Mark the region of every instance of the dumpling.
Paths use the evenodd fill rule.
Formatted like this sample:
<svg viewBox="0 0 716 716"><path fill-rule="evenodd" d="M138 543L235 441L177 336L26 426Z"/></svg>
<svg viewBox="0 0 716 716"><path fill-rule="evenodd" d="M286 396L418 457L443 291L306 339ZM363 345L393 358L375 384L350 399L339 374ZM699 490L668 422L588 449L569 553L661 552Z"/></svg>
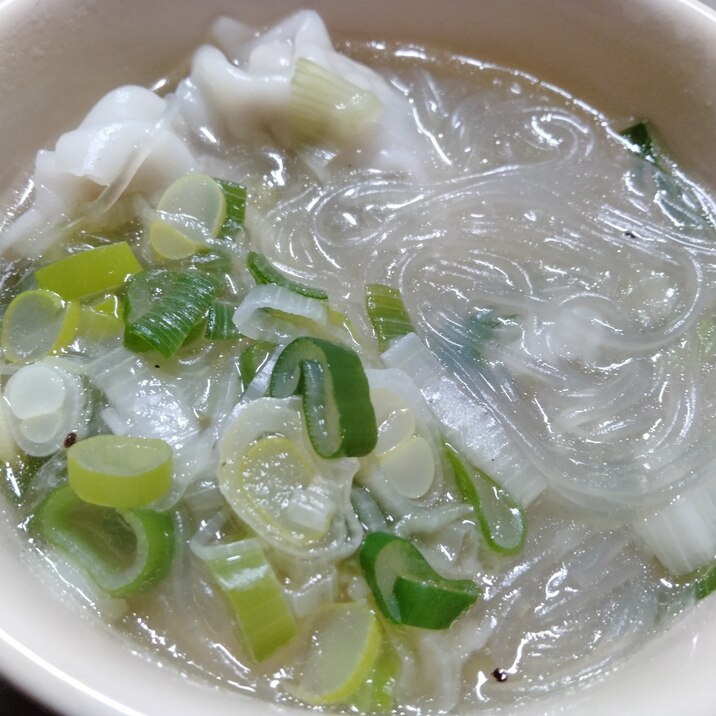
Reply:
<svg viewBox="0 0 716 716"><path fill-rule="evenodd" d="M191 170L196 163L190 150L172 127L172 116L175 111L172 100L162 98L150 90L137 86L125 86L113 90L100 100L77 128L62 135L58 140L54 150L44 150L38 153L33 177L35 200L33 208L21 216L3 235L0 251L13 246L22 253L34 253L47 247L54 238L53 228L69 221L89 202L96 201L110 186L113 190L107 200L108 205L124 193L138 191L149 193L160 190L175 179Z"/></svg>

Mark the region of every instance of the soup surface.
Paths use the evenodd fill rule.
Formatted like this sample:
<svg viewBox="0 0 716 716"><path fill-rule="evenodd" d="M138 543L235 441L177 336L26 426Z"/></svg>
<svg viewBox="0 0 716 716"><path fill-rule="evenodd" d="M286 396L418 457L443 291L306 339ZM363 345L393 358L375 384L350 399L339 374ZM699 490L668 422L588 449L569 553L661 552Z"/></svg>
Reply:
<svg viewBox="0 0 716 716"><path fill-rule="evenodd" d="M336 53L319 18L305 11L264 32L222 18L194 57L190 73L147 90L123 87L100 101L80 126L40 153L29 185L13 195L3 226L2 451L7 498L17 504L18 523L47 569L74 596L158 661L265 699L362 712L437 713L505 706L608 673L712 587L716 546L715 215L713 200L664 153L647 122L616 121L526 74L416 45L346 41Z"/></svg>

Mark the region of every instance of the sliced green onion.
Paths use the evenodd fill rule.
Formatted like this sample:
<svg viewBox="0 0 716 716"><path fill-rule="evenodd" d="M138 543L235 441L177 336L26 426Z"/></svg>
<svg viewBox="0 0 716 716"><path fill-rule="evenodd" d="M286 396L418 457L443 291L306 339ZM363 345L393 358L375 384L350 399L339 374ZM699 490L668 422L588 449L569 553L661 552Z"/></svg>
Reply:
<svg viewBox="0 0 716 716"><path fill-rule="evenodd" d="M361 686L371 673L379 656L382 639L380 627L375 614L366 605L350 602L330 605L318 616L311 635L310 647L299 683L289 688L292 694L306 703L314 705L336 704L345 701Z"/></svg>
<svg viewBox="0 0 716 716"><path fill-rule="evenodd" d="M44 361L39 361L21 368L12 375L6 385L4 393L5 401L14 416L21 420L30 419L57 412L61 409L66 399L69 385L65 379L68 374Z"/></svg>
<svg viewBox="0 0 716 716"><path fill-rule="evenodd" d="M500 316L495 309L490 308L480 310L468 317L465 323L465 329L466 333L465 338L466 347L471 351L472 356L480 358L482 357L486 345L499 329L509 325L509 322L514 320L517 316Z"/></svg>
<svg viewBox="0 0 716 716"><path fill-rule="evenodd" d="M323 553L334 551L337 545L334 541L334 530L345 517L331 494L333 483L327 482L324 490L317 460L309 442L300 408L300 400L293 398L282 400L263 397L240 404L234 419L224 431L219 444L218 480L220 489L231 509L262 538L285 553L316 558ZM357 468L354 460L333 461L330 466L337 481L352 478ZM340 544L353 551L341 526ZM301 497L309 498L306 505ZM312 506L311 497L317 498ZM309 507L307 512L300 507Z"/></svg>
<svg viewBox="0 0 716 716"><path fill-rule="evenodd" d="M351 143L369 125L377 121L383 110L383 104L373 92L364 90L335 73L306 58L298 58L291 83L288 110L289 124L295 140L301 142L328 142Z"/></svg>
<svg viewBox="0 0 716 716"><path fill-rule="evenodd" d="M68 483L84 501L94 504L121 509L142 507L165 495L171 487L172 475L172 449L164 440L114 435L98 435L80 441L71 446L67 452Z"/></svg>
<svg viewBox="0 0 716 716"><path fill-rule="evenodd" d="M354 484L351 489L351 503L357 517L367 532L378 531L386 531L388 527L387 521L385 516L375 499L366 487Z"/></svg>
<svg viewBox="0 0 716 716"><path fill-rule="evenodd" d="M210 274L221 275L233 273L233 263L232 258L227 252L212 248L202 248L189 258L189 265L192 267Z"/></svg>
<svg viewBox="0 0 716 716"><path fill-rule="evenodd" d="M156 254L163 259L174 260L184 259L196 253L201 248L202 244L187 236L185 231L173 224L162 219L158 219L151 223L149 238L149 243Z"/></svg>
<svg viewBox="0 0 716 716"><path fill-rule="evenodd" d="M78 335L84 339L95 343L106 342L110 342L116 340L121 340L124 330L124 321L116 315L102 311L90 306L81 306L81 314L78 329Z"/></svg>
<svg viewBox="0 0 716 716"><path fill-rule="evenodd" d="M406 309L399 290L382 284L367 284L366 289L366 312L375 333L381 353L388 349L392 340L415 331Z"/></svg>
<svg viewBox="0 0 716 716"><path fill-rule="evenodd" d="M394 650L384 639L380 651L373 669L361 686L350 696L349 702L351 707L361 713L368 714L387 714L392 713L395 705L395 688L400 668L400 659Z"/></svg>
<svg viewBox="0 0 716 716"><path fill-rule="evenodd" d="M0 472L3 464L7 476L10 478L15 470L15 464L20 456L17 445L11 434L11 426L12 414L7 395L7 387L5 393L5 399L0 399ZM16 492L19 492L19 486Z"/></svg>
<svg viewBox="0 0 716 716"><path fill-rule="evenodd" d="M700 320L696 327L696 331L699 343L700 351L705 358L711 358L716 352L716 323L713 318L708 317Z"/></svg>
<svg viewBox="0 0 716 716"><path fill-rule="evenodd" d="M225 179L216 179L223 192L226 203L226 217L224 222L218 233L219 235L233 238L239 229L244 225L247 197L247 190L245 187Z"/></svg>
<svg viewBox="0 0 716 716"><path fill-rule="evenodd" d="M377 455L377 460L383 473L390 484L400 494L411 499L417 499L424 496L432 486L436 475L434 454L431 445L424 437L418 435L409 437L388 451Z"/></svg>
<svg viewBox="0 0 716 716"><path fill-rule="evenodd" d="M279 341L323 330L327 326L328 316L326 302L298 294L286 288L272 284L254 286L240 303L233 317L237 329L244 335L255 340Z"/></svg>
<svg viewBox="0 0 716 716"><path fill-rule="evenodd" d="M486 542L493 550L505 554L516 554L522 549L526 536L526 522L523 510L516 503L505 489L500 486L480 469L465 462L451 446L446 445L446 454L453 470L458 488L463 498L471 504L477 517L482 534Z"/></svg>
<svg viewBox="0 0 716 716"><path fill-rule="evenodd" d="M479 591L475 584L468 580L446 580L440 577L436 582L425 575L397 576L393 588L394 601L399 605L400 620L402 624L437 630L446 628L476 600L479 595Z"/></svg>
<svg viewBox="0 0 716 716"><path fill-rule="evenodd" d="M174 524L170 514L146 510L134 510L120 511L110 508L92 505L81 500L69 486L63 486L50 493L35 511L30 525L46 540L61 550L91 576L96 583L114 597L128 597L146 591L166 577L170 569L174 551Z"/></svg>
<svg viewBox="0 0 716 716"><path fill-rule="evenodd" d="M346 347L316 338L305 337L294 340L279 355L271 377L268 395L281 398L297 393L302 394L307 427L312 444L317 453L323 457L360 456L370 453L375 446L377 439L377 429L374 409L371 403L368 382L360 360L356 353Z"/></svg>
<svg viewBox="0 0 716 716"><path fill-rule="evenodd" d="M46 462L47 456L35 457L24 454L12 456L5 451L3 461L0 467L1 480L0 484L6 488L16 503L21 504L25 499L28 489L39 469ZM10 436L6 432L6 439L11 440Z"/></svg>
<svg viewBox="0 0 716 716"><path fill-rule="evenodd" d="M366 341L362 333L354 323L342 312L327 306L327 317L329 327L335 327L355 346L361 350L365 345Z"/></svg>
<svg viewBox="0 0 716 716"><path fill-rule="evenodd" d="M623 130L619 133L628 143L634 152L638 154L646 160L656 165L659 165L659 158L658 153L655 148L650 125L647 121L641 121Z"/></svg>
<svg viewBox="0 0 716 716"><path fill-rule="evenodd" d="M78 377L47 361L39 361L22 367L12 375L5 386L4 400L10 411L9 427L14 440L25 453L36 456L50 455L58 450L63 444L69 431L82 428L85 400L81 384Z"/></svg>
<svg viewBox="0 0 716 716"><path fill-rule="evenodd" d="M260 341L245 349L240 355L239 360L239 367L242 383L244 388L249 385L256 375L266 364L273 354L276 348L276 344L266 341Z"/></svg>
<svg viewBox="0 0 716 716"><path fill-rule="evenodd" d="M251 656L255 661L261 661L269 657L293 638L296 632L295 623L279 582L256 539L248 539L204 548L207 557L205 562L215 580L228 598Z"/></svg>
<svg viewBox="0 0 716 716"><path fill-rule="evenodd" d="M155 249L154 234L155 226L170 225L183 234L188 241L200 244L205 238L216 236L225 221L227 207L224 193L219 183L211 177L200 173L190 173L178 179L170 185L158 202L157 209L161 218L153 224L150 230L150 242Z"/></svg>
<svg viewBox="0 0 716 716"><path fill-rule="evenodd" d="M716 221L711 210L704 204L703 200L690 184L686 182L658 140L658 135L649 121L641 121L621 131L620 134L625 140L630 149L659 170L653 174L653 179L660 196L659 207L671 220L675 220L680 225L716 228Z"/></svg>
<svg viewBox="0 0 716 716"><path fill-rule="evenodd" d="M699 571L694 586L696 599L699 600L706 597L716 590L716 565L712 565Z"/></svg>
<svg viewBox="0 0 716 716"><path fill-rule="evenodd" d="M104 314L110 316L123 320L124 314L124 306L116 294L108 294L103 296L89 305L93 310Z"/></svg>
<svg viewBox="0 0 716 716"><path fill-rule="evenodd" d="M296 491L304 492L316 478L316 468L309 453L301 444L277 435L270 435L255 442L246 450L232 470L222 470L220 475L223 485L230 489L244 501L243 508L251 508L265 526L297 542L319 542L330 527L330 509L322 511L320 524L314 526L297 523L288 514Z"/></svg>
<svg viewBox="0 0 716 716"><path fill-rule="evenodd" d="M445 629L477 600L480 590L473 581L447 579L438 574L429 564L415 545L404 539L382 531L368 534L360 548L359 559L366 580L383 614L394 623L429 629Z"/></svg>
<svg viewBox="0 0 716 716"><path fill-rule="evenodd" d="M118 242L87 250L64 258L35 271L35 277L39 287L57 293L66 301L120 288L130 276L141 272L142 268L129 245L125 242Z"/></svg>
<svg viewBox="0 0 716 716"><path fill-rule="evenodd" d="M154 349L166 357L174 355L187 339L190 334L204 319L218 292L219 285L214 277L197 271L175 272L160 269L142 272L133 277L128 284L126 303L126 322L124 345L132 351L143 352Z"/></svg>
<svg viewBox="0 0 716 716"><path fill-rule="evenodd" d="M251 251L248 255L246 261L246 265L257 284L273 284L287 288L294 292L314 299L325 300L329 297L324 290L307 286L294 281L281 274L264 256L258 253Z"/></svg>
<svg viewBox="0 0 716 716"><path fill-rule="evenodd" d="M209 309L207 316L207 320L205 333L205 337L211 340L226 340L239 338L241 335L237 329L233 321L233 315L237 307L235 306L221 302L215 302Z"/></svg>
<svg viewBox="0 0 716 716"><path fill-rule="evenodd" d="M24 291L17 295L8 306L4 315L0 340L5 358L10 362L19 363L33 362L52 354L60 353L67 349L76 337L82 313L80 303L75 301L66 302L55 292L43 289Z"/></svg>

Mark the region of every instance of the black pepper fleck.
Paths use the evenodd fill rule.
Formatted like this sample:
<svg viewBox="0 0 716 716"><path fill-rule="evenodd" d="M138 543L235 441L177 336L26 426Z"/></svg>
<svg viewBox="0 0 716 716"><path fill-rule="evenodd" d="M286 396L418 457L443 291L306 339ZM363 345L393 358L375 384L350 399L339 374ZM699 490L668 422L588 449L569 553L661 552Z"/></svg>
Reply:
<svg viewBox="0 0 716 716"><path fill-rule="evenodd" d="M630 238L635 239L637 238L636 234L629 230L625 230L624 232L624 236Z"/></svg>
<svg viewBox="0 0 716 716"><path fill-rule="evenodd" d="M64 441L64 447L69 448L77 442L77 433L73 431L73 432L68 433Z"/></svg>
<svg viewBox="0 0 716 716"><path fill-rule="evenodd" d="M501 683L506 681L508 678L508 673L503 669L497 668L490 674L494 677L496 681Z"/></svg>
<svg viewBox="0 0 716 716"><path fill-rule="evenodd" d="M159 364L155 364L154 367L158 369L160 368L160 365Z"/></svg>

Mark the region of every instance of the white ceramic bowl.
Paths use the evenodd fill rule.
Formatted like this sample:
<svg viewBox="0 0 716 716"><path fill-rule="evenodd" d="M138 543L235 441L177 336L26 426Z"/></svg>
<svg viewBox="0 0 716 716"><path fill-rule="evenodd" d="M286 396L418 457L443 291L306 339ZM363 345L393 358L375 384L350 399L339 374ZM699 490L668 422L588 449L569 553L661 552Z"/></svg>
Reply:
<svg viewBox="0 0 716 716"><path fill-rule="evenodd" d="M313 6L321 12L334 32L432 42L525 70L570 91L615 117L651 117L682 166L716 190L716 13L692 0L419 0L364 0L360 2L268 0L130 0L1 0L0 5L0 188L5 188L41 146L48 146L59 132L73 126L100 95L119 83L149 83L178 64L195 47L213 17L223 12L257 25L272 23L299 6ZM10 529L8 512L0 508L0 669L25 690L68 716L175 716L295 713L189 679L169 669L156 667L115 634L58 600L28 567L21 543ZM706 601L605 680L519 708L520 715L573 713L585 716L607 713L710 716L716 712L716 694L710 681L716 653L716 597Z"/></svg>

